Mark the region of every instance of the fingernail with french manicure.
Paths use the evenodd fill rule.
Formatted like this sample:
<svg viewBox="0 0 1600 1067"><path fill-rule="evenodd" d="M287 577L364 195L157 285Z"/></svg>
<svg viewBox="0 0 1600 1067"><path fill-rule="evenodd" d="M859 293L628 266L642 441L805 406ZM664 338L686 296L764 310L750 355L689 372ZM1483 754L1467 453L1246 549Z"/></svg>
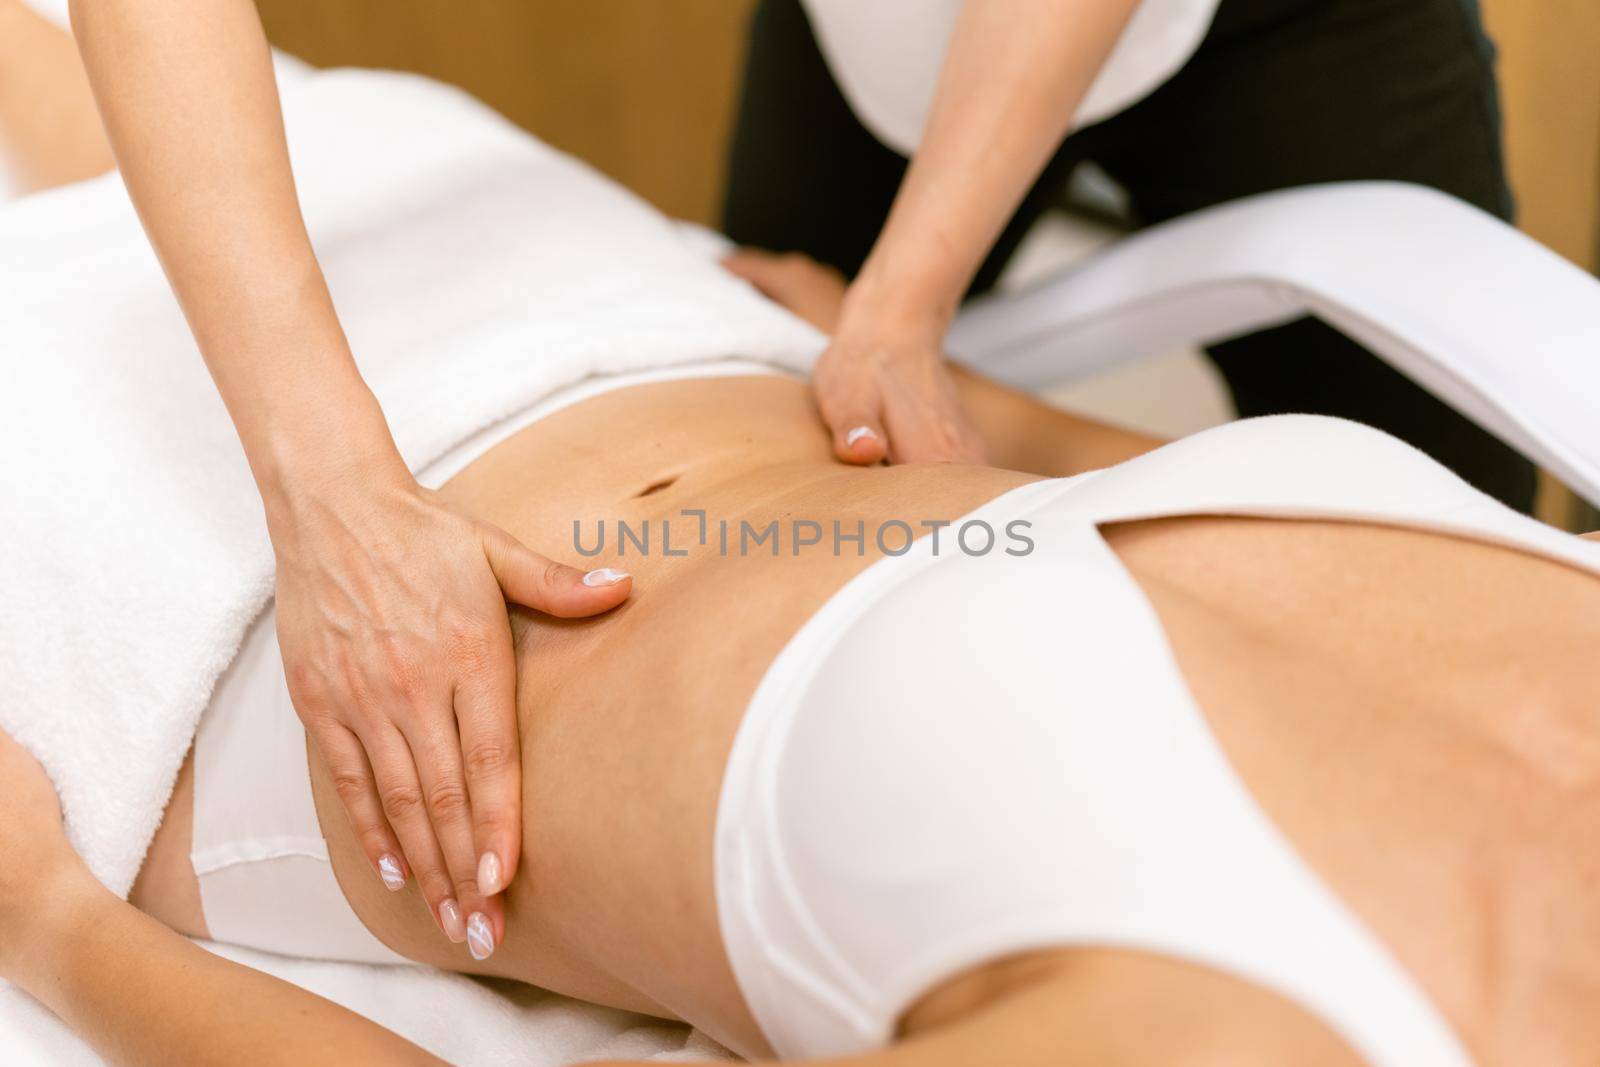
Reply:
<svg viewBox="0 0 1600 1067"><path fill-rule="evenodd" d="M631 576L627 572L608 567L589 571L582 579L584 585L592 587L614 585Z"/></svg>
<svg viewBox="0 0 1600 1067"><path fill-rule="evenodd" d="M864 438L869 438L876 439L877 435L869 426L858 426L847 433L845 443L847 448L852 446L860 440Z"/></svg>
<svg viewBox="0 0 1600 1067"><path fill-rule="evenodd" d="M377 866L381 878L385 886L391 891L398 891L404 887L406 880L405 876L397 858L391 854L384 854L379 858Z"/></svg>
<svg viewBox="0 0 1600 1067"><path fill-rule="evenodd" d="M495 947L493 929L486 915L480 912L473 912L466 923L466 941L473 958L480 961L489 958Z"/></svg>
<svg viewBox="0 0 1600 1067"><path fill-rule="evenodd" d="M439 913L440 925L447 938L453 943L460 943L466 940L468 934L466 924L463 920L459 905L454 899L447 898L439 904Z"/></svg>
<svg viewBox="0 0 1600 1067"><path fill-rule="evenodd" d="M485 896L491 896L501 891L504 887L502 883L503 868L497 855L492 852L485 852L481 857L477 873L478 890Z"/></svg>

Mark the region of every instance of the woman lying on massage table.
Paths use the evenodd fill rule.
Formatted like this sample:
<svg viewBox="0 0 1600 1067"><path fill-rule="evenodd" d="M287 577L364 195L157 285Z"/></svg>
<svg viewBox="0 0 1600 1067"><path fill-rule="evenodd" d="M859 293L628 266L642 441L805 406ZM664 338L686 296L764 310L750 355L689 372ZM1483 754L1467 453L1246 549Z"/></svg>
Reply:
<svg viewBox="0 0 1600 1067"><path fill-rule="evenodd" d="M611 614L575 622L517 617L526 871L504 895L504 916L432 916L473 952L439 939L414 882L390 894L372 876L323 765L308 753L284 692L269 619L259 623L216 694L132 900L178 932L339 959L410 959L690 1021L743 1053L877 1065L1277 1063L1387 1067L1589 1063L1600 1042L1600 682L1600 548L1516 516L1401 443L1353 424L1297 416L1238 423L1162 447L1052 411L969 376L963 393L1002 467L841 467L801 381L725 367L721 376L618 386L538 419L466 465L443 493L530 542L607 534L598 564L630 569L637 595ZM402 1039L307 993L209 955L102 891L67 848L47 781L17 746L0 738L0 974L32 991L112 1060L129 1063L434 1062ZM804 262L747 253L731 267L825 328L837 310L839 283ZM651 553L618 552L617 522L655 530ZM459 804L447 795L390 798L402 804ZM778 544L740 545L776 522Z"/></svg>
<svg viewBox="0 0 1600 1067"><path fill-rule="evenodd" d="M419 1049L307 993L208 955L166 928L297 954L363 960L414 959L687 1019L749 1054L844 1055L871 1064L1277 1062L1348 1065L1587 1063L1600 1041L1593 1006L1600 973L1594 656L1600 626L1597 548L1512 516L1404 446L1349 424L1294 417L1233 425L1133 459L1155 443L1074 419L972 378L961 387L1000 467L839 468L803 384L733 362L667 382L617 378L548 402L498 447L466 450L444 496L527 540L607 537L593 564L634 571L639 595L613 614L580 622L517 618L526 874L482 911L464 916L432 878L385 893L288 705L270 616L259 621L217 692L132 899L159 924L102 891L66 847L48 783L18 747L0 738L0 970L34 992L112 1059L135 1063L428 1061ZM733 268L826 329L838 312L838 282L800 262L746 255ZM393 806L460 807L458 794L389 794ZM618 522L653 531L651 552L619 551Z"/></svg>

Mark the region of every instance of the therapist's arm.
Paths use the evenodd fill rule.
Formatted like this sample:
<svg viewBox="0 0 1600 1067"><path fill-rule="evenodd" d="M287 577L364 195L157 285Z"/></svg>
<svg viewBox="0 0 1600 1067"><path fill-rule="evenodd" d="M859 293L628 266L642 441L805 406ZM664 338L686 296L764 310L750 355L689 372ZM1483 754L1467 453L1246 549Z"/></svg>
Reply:
<svg viewBox="0 0 1600 1067"><path fill-rule="evenodd" d="M383 414L357 370L299 211L267 40L251 0L72 0L73 29L124 181L230 414L262 496L277 562L277 628L294 705L329 766L376 877L414 876L436 914L484 910L501 936L504 912L492 895L516 873L521 841L520 771L513 700L514 664L505 598L560 616L592 615L625 600L629 582L586 587L582 572L531 552L502 531L451 510L417 485L397 452Z"/></svg>
<svg viewBox="0 0 1600 1067"><path fill-rule="evenodd" d="M849 291L839 330L813 374L815 393L840 459L857 463L982 459L983 446L940 359L942 339L975 272L1068 130L1073 117L1137 7L1137 0L967 0L958 18L923 138L876 244Z"/></svg>
<svg viewBox="0 0 1600 1067"><path fill-rule="evenodd" d="M947 360L944 364L969 419L983 437L991 465L1053 477L1066 477L1119 464L1162 445L1159 439L1050 406L1028 394L1010 388ZM730 254L721 261L726 269L823 332L831 335L838 328L846 287L839 273L797 253L776 255L748 247Z"/></svg>

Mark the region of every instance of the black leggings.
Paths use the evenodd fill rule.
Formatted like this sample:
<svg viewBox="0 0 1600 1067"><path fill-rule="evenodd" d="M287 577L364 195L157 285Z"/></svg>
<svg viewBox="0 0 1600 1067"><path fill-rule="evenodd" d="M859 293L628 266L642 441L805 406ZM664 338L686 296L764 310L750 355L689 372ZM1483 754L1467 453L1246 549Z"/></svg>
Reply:
<svg viewBox="0 0 1600 1067"><path fill-rule="evenodd" d="M990 288L1033 223L1058 197L1075 166L1092 160L1128 189L1139 223L1153 224L1233 199L1292 186L1341 180L1388 179L1433 186L1509 220L1513 210L1504 172L1492 46L1481 31L1475 0L1223 0L1214 25L1198 52L1175 77L1135 107L1066 138L979 271L972 291ZM762 0L752 20L749 61L732 144L724 228L736 242L804 252L853 276L880 231L907 164L861 126L833 81L798 0ZM1213 347L1208 353L1226 378L1241 416L1309 411L1357 419L1408 440L1514 508L1531 510L1537 481L1532 464L1356 344L1316 319L1306 320Z"/></svg>

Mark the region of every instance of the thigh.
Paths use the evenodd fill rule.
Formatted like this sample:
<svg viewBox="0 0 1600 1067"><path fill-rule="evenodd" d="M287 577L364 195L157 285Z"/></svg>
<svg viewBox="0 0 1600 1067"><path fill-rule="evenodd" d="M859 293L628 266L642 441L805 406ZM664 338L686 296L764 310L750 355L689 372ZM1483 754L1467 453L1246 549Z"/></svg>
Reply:
<svg viewBox="0 0 1600 1067"><path fill-rule="evenodd" d="M1206 45L1172 82L1108 125L1107 168L1129 186L1142 220L1155 223L1236 198L1304 184L1356 180L1395 180L1435 187L1506 219L1512 212L1503 164L1492 51L1467 0L1255 0L1225 0ZM1531 463L1357 344L1319 321L1305 321L1215 346L1211 351L1242 416L1308 411L1351 418L1379 427L1421 448L1491 495L1523 511L1531 508L1537 479Z"/></svg>

